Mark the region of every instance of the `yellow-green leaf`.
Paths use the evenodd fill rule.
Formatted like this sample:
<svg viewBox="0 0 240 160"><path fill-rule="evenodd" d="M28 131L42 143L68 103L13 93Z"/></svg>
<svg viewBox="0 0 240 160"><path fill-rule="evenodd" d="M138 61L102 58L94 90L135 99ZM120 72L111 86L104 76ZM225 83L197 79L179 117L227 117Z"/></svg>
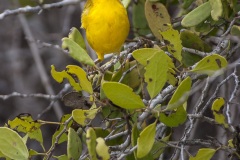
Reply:
<svg viewBox="0 0 240 160"><path fill-rule="evenodd" d="M69 38L75 42L82 48L85 50L86 50L86 47L84 39L78 29L74 27L73 28L72 26L71 31L68 36Z"/></svg>
<svg viewBox="0 0 240 160"><path fill-rule="evenodd" d="M14 129L18 131L18 132L22 132L27 134L31 140L32 139L33 139L39 142L43 148L43 140L42 133L40 128L42 124L37 121L34 121L31 116L32 115L26 114L20 114L20 115L16 117L16 118L11 121L10 119L8 122L8 124L11 129Z"/></svg>
<svg viewBox="0 0 240 160"><path fill-rule="evenodd" d="M69 128L68 133L67 151L67 152L68 159L74 160L78 160L81 154L82 150L82 145L81 140L75 130L71 128Z"/></svg>
<svg viewBox="0 0 240 160"><path fill-rule="evenodd" d="M148 126L141 132L139 137L137 141L137 156L138 158L142 158L148 154L151 150L155 140L156 128L156 122L153 122L155 123L151 124Z"/></svg>
<svg viewBox="0 0 240 160"><path fill-rule="evenodd" d="M97 143L96 142L96 136L95 132L93 128L88 128L86 135L86 141L89 155L91 160L97 160L96 147Z"/></svg>
<svg viewBox="0 0 240 160"><path fill-rule="evenodd" d="M102 138L100 137L96 139L97 144L96 146L96 150L98 157L102 160L108 160L110 159L109 148L105 143L105 140Z"/></svg>
<svg viewBox="0 0 240 160"><path fill-rule="evenodd" d="M172 110L177 108L183 105L183 104L188 98L188 94L191 88L191 86L192 82L190 77L188 77L184 79L177 88L169 102L166 109L165 108L165 112L167 110Z"/></svg>
<svg viewBox="0 0 240 160"><path fill-rule="evenodd" d="M170 25L169 28L169 29L165 31L161 32L160 33L165 41L167 42L167 46L168 50L174 57L175 58L180 62L181 62L182 58L181 51L182 53L182 42L180 38L180 35L178 31L173 29Z"/></svg>
<svg viewBox="0 0 240 160"><path fill-rule="evenodd" d="M154 98L162 89L166 82L168 77L167 78L168 68L168 64L167 60L168 56L162 51L163 52L158 52L155 54L149 59L148 58L148 63L146 67L145 66L146 71L144 75L146 83L147 83L147 89L149 94L151 98Z"/></svg>
<svg viewBox="0 0 240 160"><path fill-rule="evenodd" d="M59 83L62 83L65 78L69 81L70 85L75 89L73 90L80 91L82 90L80 85L78 84L80 83L75 82L75 81L72 76L68 74L65 70L60 72L58 72L55 70L55 66L53 65L51 65L51 74L54 79Z"/></svg>
<svg viewBox="0 0 240 160"><path fill-rule="evenodd" d="M78 66L74 65L68 65L66 68L66 70L59 72L56 71L54 66L52 64L51 69L51 73L53 77L58 83L62 83L64 79L67 79L72 87L77 91L81 91L83 90L91 94L93 93L93 91L91 83L88 79L86 73L83 69ZM76 75L77 79L78 82L76 82L72 76L72 75Z"/></svg>
<svg viewBox="0 0 240 160"><path fill-rule="evenodd" d="M209 0L212 10L211 11L211 15L213 20L218 21L220 17L221 17L223 13L223 9L222 0Z"/></svg>
<svg viewBox="0 0 240 160"><path fill-rule="evenodd" d="M190 157L190 160L210 160L215 153L217 151L215 149L207 148L201 148L203 149L199 149L199 150L195 157Z"/></svg>
<svg viewBox="0 0 240 160"><path fill-rule="evenodd" d="M187 117L187 113L183 106L179 107L178 107L176 111L174 111L168 115L165 115L165 113L160 113L160 115L159 120L167 126L172 127L176 127L182 124L186 121Z"/></svg>
<svg viewBox="0 0 240 160"><path fill-rule="evenodd" d="M207 2L199 6L190 12L183 18L182 23L181 21L182 26L187 27L191 27L195 26L199 24L205 20L210 16L211 12L211 7L210 2Z"/></svg>
<svg viewBox="0 0 240 160"><path fill-rule="evenodd" d="M226 67L228 63L226 59L223 57L217 54L214 54L210 55L206 57L205 57L197 63L191 71L194 72L201 74L208 74L210 76L216 72L214 71L220 70L218 69L224 68Z"/></svg>
<svg viewBox="0 0 240 160"><path fill-rule="evenodd" d="M79 124L83 126L87 125L91 120L93 120L98 112L99 109L98 109L94 107L92 107L92 108L88 110L78 109L73 110L72 113L73 119ZM95 107L95 104L94 105Z"/></svg>
<svg viewBox="0 0 240 160"><path fill-rule="evenodd" d="M224 125L225 128L228 128L228 124L225 121L225 116L223 114L223 109L225 102L225 100L221 97L219 98L218 98L213 102L212 106L211 110L212 109L215 121L219 124Z"/></svg>
<svg viewBox="0 0 240 160"><path fill-rule="evenodd" d="M141 99L139 95L135 94L132 89L128 86L120 83L114 82L104 82L102 85L103 90L106 96L115 104L122 108L127 109L137 109L144 108L145 106Z"/></svg>
<svg viewBox="0 0 240 160"><path fill-rule="evenodd" d="M93 92L92 86L90 81L88 80L86 72L84 70L78 66L74 65L69 65L66 67L67 71L66 72L71 75L71 74L76 75L79 81L80 85L82 89L83 90L89 93L90 94L94 93Z"/></svg>
<svg viewBox="0 0 240 160"><path fill-rule="evenodd" d="M231 34L232 35L240 37L240 26L234 25L233 25L230 32Z"/></svg>
<svg viewBox="0 0 240 160"><path fill-rule="evenodd" d="M22 139L18 134L18 133L6 127L0 127L0 152L6 156L12 159L23 160L27 160L29 155L29 153L27 147L24 143Z"/></svg>
<svg viewBox="0 0 240 160"><path fill-rule="evenodd" d="M147 0L145 3L145 15L148 22L148 24L151 30L155 37L159 39L160 40L162 40L162 37L159 31L164 31L168 29L169 27L165 24L171 24L171 20L167 10L165 6L161 3L157 2L152 2L149 0Z"/></svg>
<svg viewBox="0 0 240 160"><path fill-rule="evenodd" d="M81 63L86 64L92 66L96 65L95 64L94 62L90 57L85 50L86 49L84 49L71 39L66 37L62 39L62 48L64 49L68 49L69 51L70 56Z"/></svg>

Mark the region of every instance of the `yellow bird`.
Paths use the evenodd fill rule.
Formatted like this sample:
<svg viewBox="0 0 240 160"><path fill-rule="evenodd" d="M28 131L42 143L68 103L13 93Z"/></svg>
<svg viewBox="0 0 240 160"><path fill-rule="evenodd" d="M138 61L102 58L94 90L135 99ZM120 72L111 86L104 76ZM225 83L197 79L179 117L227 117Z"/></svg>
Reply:
<svg viewBox="0 0 240 160"><path fill-rule="evenodd" d="M99 60L102 61L104 58L104 54L115 53L119 53L122 45L127 37L129 32L130 26L126 9L125 9L120 0L87 0L81 18L82 22L82 26L80 26L86 30L86 37L90 45L97 54Z"/></svg>

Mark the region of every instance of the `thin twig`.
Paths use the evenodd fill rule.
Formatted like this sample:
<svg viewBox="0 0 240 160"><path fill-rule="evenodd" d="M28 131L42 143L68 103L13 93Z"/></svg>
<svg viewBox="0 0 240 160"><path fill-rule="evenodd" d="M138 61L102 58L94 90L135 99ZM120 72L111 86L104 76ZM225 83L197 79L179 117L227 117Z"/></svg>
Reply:
<svg viewBox="0 0 240 160"><path fill-rule="evenodd" d="M26 19L24 15L20 14L18 16L23 29L24 33L28 39L31 41L28 41L29 46L38 70L43 85L47 93L51 95L54 95L54 91L49 81L49 79L44 66L43 63L43 62L40 56L40 52L35 41L30 28ZM57 101L55 104L54 102L54 111L59 120L63 114L63 112L61 108L60 109L60 105Z"/></svg>
<svg viewBox="0 0 240 160"><path fill-rule="evenodd" d="M38 6L32 7L28 6L20 8L19 8L12 10L6 10L0 14L0 20L4 19L6 17L11 15L15 15L25 13L41 12L39 11L55 8L59 8L70 5L78 4L81 0L62 0L64 1L48 4L43 4L42 6Z"/></svg>

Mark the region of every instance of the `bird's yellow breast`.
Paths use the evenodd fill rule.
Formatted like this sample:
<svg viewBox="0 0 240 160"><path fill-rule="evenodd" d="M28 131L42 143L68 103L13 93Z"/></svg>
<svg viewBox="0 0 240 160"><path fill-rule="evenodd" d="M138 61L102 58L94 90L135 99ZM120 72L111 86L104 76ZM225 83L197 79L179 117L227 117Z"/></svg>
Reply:
<svg viewBox="0 0 240 160"><path fill-rule="evenodd" d="M85 7L84 11L82 15L82 27L85 28L86 32L87 39L90 45L97 53L99 60L103 60L104 53L105 54L116 52L119 52L121 47L125 40L129 32L130 27L126 9L123 6L119 0L88 0Z"/></svg>

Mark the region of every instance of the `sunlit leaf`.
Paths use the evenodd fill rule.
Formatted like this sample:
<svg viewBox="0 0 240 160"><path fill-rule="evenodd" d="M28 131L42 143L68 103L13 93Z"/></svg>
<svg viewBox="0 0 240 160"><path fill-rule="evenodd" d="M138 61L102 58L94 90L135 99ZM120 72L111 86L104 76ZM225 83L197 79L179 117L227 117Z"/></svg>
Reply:
<svg viewBox="0 0 240 160"><path fill-rule="evenodd" d="M96 143L97 143L96 147L96 151L98 156L101 160L108 160L110 159L109 148L105 143L105 140L102 138L100 137L96 139Z"/></svg>
<svg viewBox="0 0 240 160"><path fill-rule="evenodd" d="M148 126L141 132L139 137L137 141L137 147L138 145L137 152L137 157L140 158L141 158L147 155L151 150L155 140L156 128L156 122L152 123L154 124L151 124Z"/></svg>
<svg viewBox="0 0 240 160"><path fill-rule="evenodd" d="M51 65L51 74L54 79L59 83L62 83L64 79L67 79L72 87L75 89L73 90L80 91L82 90L81 87L78 82L75 81L72 76L68 74L65 70L60 72L58 72L55 70L55 66L53 65Z"/></svg>
<svg viewBox="0 0 240 160"><path fill-rule="evenodd" d="M181 51L182 53L182 42L180 38L180 35L178 31L173 29L170 25L169 28L169 29L165 31L161 32L160 33L165 41L169 52L180 62L181 62L182 58Z"/></svg>
<svg viewBox="0 0 240 160"><path fill-rule="evenodd" d="M88 128L86 135L86 141L89 155L91 160L97 160L96 147L97 143L96 140L96 136L95 132L93 128Z"/></svg>
<svg viewBox="0 0 240 160"><path fill-rule="evenodd" d="M102 85L102 87L106 96L115 104L122 108L127 109L135 109L144 108L145 106L141 99L139 95L135 94L131 88L126 85L120 83L114 82L104 82Z"/></svg>
<svg viewBox="0 0 240 160"><path fill-rule="evenodd" d="M213 102L212 106L211 110L212 109L215 121L219 124L224 125L225 128L228 128L228 125L225 120L225 116L223 114L223 109L225 102L225 100L221 97L219 98L218 98Z"/></svg>
<svg viewBox="0 0 240 160"><path fill-rule="evenodd" d="M86 72L80 67L75 65L69 65L66 67L67 71L65 71L69 74L71 74L76 75L79 81L79 83L82 89L83 90L91 94L93 93L93 91L91 83L88 79L87 76Z"/></svg>
<svg viewBox="0 0 240 160"><path fill-rule="evenodd" d="M223 9L222 0L209 0L212 10L211 11L211 15L213 20L218 21L220 17L221 17L223 13Z"/></svg>
<svg viewBox="0 0 240 160"><path fill-rule="evenodd" d="M91 83L88 79L85 71L81 68L79 66L71 65L66 66L66 70L59 72L56 71L54 66L52 64L51 69L52 67L51 72L52 76L58 83L62 83L64 79L67 79L72 87L77 91L81 91L83 90L91 94L93 93L93 91ZM78 82L71 76L74 75L76 76L78 80L77 80Z"/></svg>
<svg viewBox="0 0 240 160"><path fill-rule="evenodd" d="M199 150L195 157L190 157L190 160L210 160L215 153L217 151L215 149L207 148L201 148L203 149L199 149Z"/></svg>
<svg viewBox="0 0 240 160"><path fill-rule="evenodd" d="M93 120L98 112L99 109L92 107L94 108L88 109L90 110L77 109L73 110L72 113L73 119L79 124L83 126L87 125L91 120ZM95 107L95 104L94 105Z"/></svg>
<svg viewBox="0 0 240 160"><path fill-rule="evenodd" d="M42 133L40 128L42 124L41 125L38 121L34 121L31 116L32 115L26 114L20 114L20 115L16 117L16 118L11 121L10 119L8 122L8 124L11 129L14 129L18 131L18 132L22 132L28 134L29 138L38 141L41 145L43 148L43 140Z"/></svg>
<svg viewBox="0 0 240 160"><path fill-rule="evenodd" d="M167 110L172 110L178 108L178 107L183 105L183 104L188 98L188 92L190 91L192 82L190 77L188 77L184 79L180 84L174 93L168 104L166 110L165 108L165 112Z"/></svg>
<svg viewBox="0 0 240 160"><path fill-rule="evenodd" d="M29 155L29 153L27 147L24 143L22 139L18 134L18 133L6 127L0 127L0 152L6 156L12 159L23 160L27 160Z"/></svg>
<svg viewBox="0 0 240 160"><path fill-rule="evenodd" d="M226 67L228 63L226 59L223 57L217 54L213 54L203 58L202 60L197 63L191 71L194 72L201 74L208 74L210 76L216 72L218 70L222 68L225 68Z"/></svg>
<svg viewBox="0 0 240 160"><path fill-rule="evenodd" d="M205 20L210 16L211 12L211 7L210 2L207 2L199 6L190 12L183 18L182 23L181 21L182 26L186 27L190 27L195 26L199 24Z"/></svg>
<svg viewBox="0 0 240 160"><path fill-rule="evenodd" d="M69 38L75 42L82 48L85 50L86 50L86 47L84 39L78 29L74 27L73 28L72 26L71 31L68 36Z"/></svg>
<svg viewBox="0 0 240 160"><path fill-rule="evenodd" d="M151 98L153 98L161 91L167 80L168 64L167 60L168 56L163 52L159 52L152 56L152 58L148 59L148 65L145 67L146 71L144 75L145 80L147 84L147 89L149 94Z"/></svg>
<svg viewBox="0 0 240 160"><path fill-rule="evenodd" d="M96 65L95 64L94 62L90 57L85 50L86 49L84 49L71 39L66 37L62 39L62 48L64 49L68 49L69 51L70 56L81 63L86 64L92 66Z"/></svg>

